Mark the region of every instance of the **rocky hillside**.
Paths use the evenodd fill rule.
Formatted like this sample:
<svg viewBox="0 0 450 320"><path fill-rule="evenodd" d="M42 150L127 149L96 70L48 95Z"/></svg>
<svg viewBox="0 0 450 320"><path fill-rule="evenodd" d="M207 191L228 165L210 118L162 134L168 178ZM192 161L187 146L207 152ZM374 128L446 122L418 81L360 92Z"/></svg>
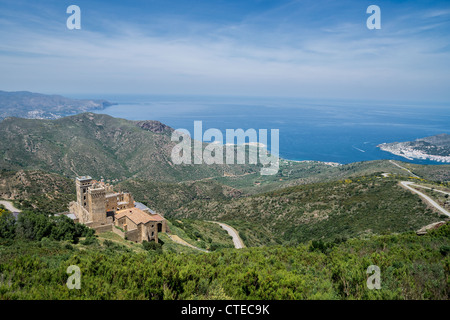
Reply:
<svg viewBox="0 0 450 320"><path fill-rule="evenodd" d="M47 173L39 170L33 171L8 171L2 170L0 173L0 199L14 200L21 209L32 209L39 212L54 213L62 212L67 210L68 202L76 200L74 181L56 174Z"/></svg>
<svg viewBox="0 0 450 320"><path fill-rule="evenodd" d="M168 183L145 179L129 179L120 183L116 186L122 190L126 190L132 193L135 199L146 204L151 208L165 215L170 215L184 205L196 200L223 200L240 197L242 193L240 190L224 185L212 180L197 181L193 182L192 181L177 183Z"/></svg>
<svg viewBox="0 0 450 320"><path fill-rule="evenodd" d="M18 170L25 169L30 170L39 169L50 172L58 173L72 178L78 175L90 175L98 179L102 178L123 180L132 177L137 177L163 181L172 181L195 180L210 177L241 174L254 171L256 166L242 165L174 165L171 160L171 153L176 142L172 142L170 133L172 129L156 121L138 122L115 118L105 115L90 113L84 113L78 115L66 117L54 120L45 120L14 118L8 118L0 122L0 168L11 170Z"/></svg>

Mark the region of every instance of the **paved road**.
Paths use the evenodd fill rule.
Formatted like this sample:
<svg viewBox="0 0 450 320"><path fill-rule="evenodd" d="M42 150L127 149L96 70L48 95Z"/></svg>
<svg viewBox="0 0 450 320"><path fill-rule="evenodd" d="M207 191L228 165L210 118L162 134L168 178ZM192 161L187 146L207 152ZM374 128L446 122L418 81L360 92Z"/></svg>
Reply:
<svg viewBox="0 0 450 320"><path fill-rule="evenodd" d="M450 192L447 192L433 188L420 185L415 184L415 183L412 182L408 184L413 185L416 187L432 190L438 192L445 194L446 194L450 195Z"/></svg>
<svg viewBox="0 0 450 320"><path fill-rule="evenodd" d="M390 160L388 161L400 168L409 172L413 177L419 178L421 178L410 171L410 170L394 162L392 161L394 160Z"/></svg>
<svg viewBox="0 0 450 320"><path fill-rule="evenodd" d="M233 242L235 246L236 249L240 249L245 247L245 246L242 240L239 236L237 231L232 227L226 224L219 222L211 221L211 222L219 224L222 228L226 230L231 237L233 238Z"/></svg>
<svg viewBox="0 0 450 320"><path fill-rule="evenodd" d="M417 185L410 181L402 181L401 183L404 187L413 192L417 194L426 200L429 204L433 206L442 213L450 217L450 212L443 208L441 206L428 196L421 192L411 187L410 185L418 186L419 187L423 187Z"/></svg>
<svg viewBox="0 0 450 320"><path fill-rule="evenodd" d="M21 210L16 208L17 207L14 207L13 203L9 201L4 200L0 200L0 204L2 205L8 210L12 212L21 212Z"/></svg>

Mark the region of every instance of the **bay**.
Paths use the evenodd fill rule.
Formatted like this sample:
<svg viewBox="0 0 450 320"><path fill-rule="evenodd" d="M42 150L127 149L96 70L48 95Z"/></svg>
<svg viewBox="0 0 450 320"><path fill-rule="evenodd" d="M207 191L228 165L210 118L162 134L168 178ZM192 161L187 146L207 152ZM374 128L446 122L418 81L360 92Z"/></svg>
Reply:
<svg viewBox="0 0 450 320"><path fill-rule="evenodd" d="M96 112L131 120L159 120L175 129L184 128L193 133L193 121L202 121L203 132L209 128L217 128L225 135L225 129L279 129L279 145L281 158L293 160L312 160L343 163L383 159L391 159L423 164L443 164L427 160L409 160L380 150L377 145L384 142L392 142L409 141L424 137L442 133L450 133L450 104L441 103L393 102L342 100L322 100L291 98L271 98L215 96L165 95L99 95L98 98L103 98L118 104Z"/></svg>

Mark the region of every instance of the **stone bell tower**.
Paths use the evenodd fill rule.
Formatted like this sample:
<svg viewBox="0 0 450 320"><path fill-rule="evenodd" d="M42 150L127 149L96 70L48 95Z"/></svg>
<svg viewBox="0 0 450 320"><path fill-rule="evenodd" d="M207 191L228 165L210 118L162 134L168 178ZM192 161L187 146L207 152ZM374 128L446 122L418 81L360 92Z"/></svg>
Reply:
<svg viewBox="0 0 450 320"><path fill-rule="evenodd" d="M106 223L106 192L104 187L96 185L92 185L88 190L88 209L90 216L92 222L97 223Z"/></svg>
<svg viewBox="0 0 450 320"><path fill-rule="evenodd" d="M76 178L76 185L77 201L80 206L85 209L89 211L88 206L88 192L89 188L93 185L91 176L82 176Z"/></svg>

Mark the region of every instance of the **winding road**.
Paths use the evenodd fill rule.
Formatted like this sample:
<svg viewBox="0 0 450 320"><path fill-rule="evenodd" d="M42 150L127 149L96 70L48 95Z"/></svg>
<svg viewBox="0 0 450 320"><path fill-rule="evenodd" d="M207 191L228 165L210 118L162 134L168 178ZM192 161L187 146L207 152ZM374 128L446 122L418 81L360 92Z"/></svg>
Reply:
<svg viewBox="0 0 450 320"><path fill-rule="evenodd" d="M400 184L404 187L413 192L417 194L422 198L428 203L437 209L438 211L447 216L450 217L450 212L448 211L431 198L425 194L411 187L411 185L417 187L431 190L432 188L419 185L415 184L414 182L408 181L401 181ZM420 178L420 177L415 174L408 169L396 163L392 160L389 160L391 163L404 170L405 170L410 173L413 177ZM450 193L443 191L434 189L434 191L440 192L444 194L449 194L450 196Z"/></svg>
<svg viewBox="0 0 450 320"><path fill-rule="evenodd" d="M236 249L240 249L245 247L245 246L242 240L239 236L237 231L232 227L226 224L219 222L213 221L209 221L218 224L224 229L228 232L229 235L233 238L233 242Z"/></svg>
<svg viewBox="0 0 450 320"><path fill-rule="evenodd" d="M449 218L450 216L450 212L445 209L442 207L435 201L428 196L421 192L411 187L411 185L418 187L428 189L432 189L427 187L426 187L415 184L413 182L409 181L402 181L401 184L403 186L414 193L418 194L421 197L426 200L429 204L433 206L439 211L443 214L448 216ZM434 189L436 190L433 191L438 191L443 193L446 194L450 194L446 192Z"/></svg>
<svg viewBox="0 0 450 320"><path fill-rule="evenodd" d="M413 177L420 178L420 177L415 174L408 169L396 163L392 160L389 160L389 162L390 162L396 166L404 170L405 170L410 173Z"/></svg>
<svg viewBox="0 0 450 320"><path fill-rule="evenodd" d="M236 249L240 249L245 247L245 246L242 240L239 236L237 231L232 227L224 223L214 221L210 221L208 222L219 224L222 228L226 230L231 237L233 238L233 242ZM180 244L205 252L209 252L208 250L202 249L194 246L190 244L178 236L177 235L173 235L167 234L171 240L179 244Z"/></svg>

